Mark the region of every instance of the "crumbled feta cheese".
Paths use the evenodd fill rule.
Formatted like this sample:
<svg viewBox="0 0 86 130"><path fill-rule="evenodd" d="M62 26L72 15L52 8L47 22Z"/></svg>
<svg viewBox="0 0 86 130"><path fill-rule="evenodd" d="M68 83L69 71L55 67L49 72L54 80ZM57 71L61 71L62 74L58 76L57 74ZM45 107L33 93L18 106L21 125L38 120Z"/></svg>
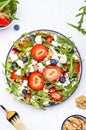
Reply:
<svg viewBox="0 0 86 130"><path fill-rule="evenodd" d="M41 63L36 64L39 66L39 71L41 71L46 67Z"/></svg>
<svg viewBox="0 0 86 130"><path fill-rule="evenodd" d="M57 41L52 41L52 43L51 44L55 46L58 46L59 45Z"/></svg>
<svg viewBox="0 0 86 130"><path fill-rule="evenodd" d="M48 106L49 105L49 101L47 101L43 102L44 107L45 106Z"/></svg>
<svg viewBox="0 0 86 130"><path fill-rule="evenodd" d="M20 60L18 60L16 61L18 65L22 68L24 68L24 65L22 61Z"/></svg>
<svg viewBox="0 0 86 130"><path fill-rule="evenodd" d="M46 65L49 65L50 64L50 60L47 60L46 63Z"/></svg>
<svg viewBox="0 0 86 130"><path fill-rule="evenodd" d="M32 64L32 65L37 64L37 61L33 59Z"/></svg>
<svg viewBox="0 0 86 130"><path fill-rule="evenodd" d="M27 86L28 82L27 80L24 80L22 84L22 86Z"/></svg>
<svg viewBox="0 0 86 130"><path fill-rule="evenodd" d="M55 41L57 41L57 35L55 35L53 36Z"/></svg>
<svg viewBox="0 0 86 130"><path fill-rule="evenodd" d="M65 64L67 62L67 58L66 55L61 55L60 59L59 60L60 63Z"/></svg>
<svg viewBox="0 0 86 130"><path fill-rule="evenodd" d="M47 89L43 89L43 92L48 93L50 91Z"/></svg>
<svg viewBox="0 0 86 130"><path fill-rule="evenodd" d="M34 70L33 66L30 65L30 72L33 72Z"/></svg>
<svg viewBox="0 0 86 130"><path fill-rule="evenodd" d="M18 59L18 56L16 54L12 53L11 53L9 57L11 58L12 62Z"/></svg>
<svg viewBox="0 0 86 130"><path fill-rule="evenodd" d="M17 75L21 75L21 70L19 70L21 69L17 70L15 74Z"/></svg>
<svg viewBox="0 0 86 130"><path fill-rule="evenodd" d="M75 60L79 60L79 59L78 55L75 55L74 53L73 57Z"/></svg>
<svg viewBox="0 0 86 130"><path fill-rule="evenodd" d="M40 35L38 35L37 37L36 35L35 42L40 44L41 42L42 44L42 40Z"/></svg>

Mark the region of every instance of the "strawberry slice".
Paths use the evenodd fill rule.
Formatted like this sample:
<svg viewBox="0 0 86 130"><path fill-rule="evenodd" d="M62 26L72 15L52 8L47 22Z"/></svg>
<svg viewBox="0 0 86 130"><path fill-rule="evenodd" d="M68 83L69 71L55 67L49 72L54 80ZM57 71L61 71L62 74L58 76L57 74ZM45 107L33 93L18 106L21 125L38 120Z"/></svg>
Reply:
<svg viewBox="0 0 86 130"><path fill-rule="evenodd" d="M62 100L63 98L63 96L61 92L57 91L53 92L49 94L50 99L58 102Z"/></svg>
<svg viewBox="0 0 86 130"><path fill-rule="evenodd" d="M49 80L50 81L54 81L58 79L62 76L62 72L60 68L61 67L59 67L56 65L49 65L45 67L43 71L43 76Z"/></svg>
<svg viewBox="0 0 86 130"><path fill-rule="evenodd" d="M15 82L19 79L19 75L16 74L17 70L14 70L11 74L11 79L15 80L13 81Z"/></svg>
<svg viewBox="0 0 86 130"><path fill-rule="evenodd" d="M43 76L41 72L37 72L35 71L31 73L30 74L28 80L28 84L31 89L36 90L42 90L44 86L44 79L42 78Z"/></svg>
<svg viewBox="0 0 86 130"><path fill-rule="evenodd" d="M80 63L79 62L75 62L74 65L76 74L77 72L77 75L80 71Z"/></svg>
<svg viewBox="0 0 86 130"><path fill-rule="evenodd" d="M31 50L31 54L34 58L37 62L38 61L42 60L47 56L48 52L48 50L46 46L42 44L36 44L36 46L35 44Z"/></svg>
<svg viewBox="0 0 86 130"><path fill-rule="evenodd" d="M5 16L2 15L0 18L0 26L3 27L4 27L10 24L11 20Z"/></svg>
<svg viewBox="0 0 86 130"><path fill-rule="evenodd" d="M52 36L48 35L45 39L48 43L51 43L53 39Z"/></svg>

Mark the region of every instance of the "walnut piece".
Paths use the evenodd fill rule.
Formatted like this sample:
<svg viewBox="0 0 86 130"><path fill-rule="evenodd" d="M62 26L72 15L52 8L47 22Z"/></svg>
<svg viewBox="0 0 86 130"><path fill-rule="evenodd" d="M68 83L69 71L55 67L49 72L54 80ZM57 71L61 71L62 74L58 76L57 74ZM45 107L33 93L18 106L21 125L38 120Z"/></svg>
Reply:
<svg viewBox="0 0 86 130"><path fill-rule="evenodd" d="M82 95L76 98L76 106L82 109L86 109L86 96Z"/></svg>

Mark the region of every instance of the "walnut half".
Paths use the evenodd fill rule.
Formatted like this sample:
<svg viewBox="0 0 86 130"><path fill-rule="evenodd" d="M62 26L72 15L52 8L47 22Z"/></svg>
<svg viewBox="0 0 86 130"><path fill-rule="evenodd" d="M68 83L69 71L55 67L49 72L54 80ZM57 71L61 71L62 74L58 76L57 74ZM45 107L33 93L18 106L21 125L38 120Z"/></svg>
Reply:
<svg viewBox="0 0 86 130"><path fill-rule="evenodd" d="M82 109L86 109L86 96L82 95L76 98L76 106Z"/></svg>

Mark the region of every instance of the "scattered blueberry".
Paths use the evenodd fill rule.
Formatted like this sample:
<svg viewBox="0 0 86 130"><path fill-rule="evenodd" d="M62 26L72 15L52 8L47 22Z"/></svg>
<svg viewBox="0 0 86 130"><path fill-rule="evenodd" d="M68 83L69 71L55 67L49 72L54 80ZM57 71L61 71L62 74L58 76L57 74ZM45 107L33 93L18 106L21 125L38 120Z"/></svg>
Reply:
<svg viewBox="0 0 86 130"><path fill-rule="evenodd" d="M15 26L14 24L14 29L17 30L21 29L20 28L20 27L17 23Z"/></svg>
<svg viewBox="0 0 86 130"><path fill-rule="evenodd" d="M24 62L25 64L28 60L28 57L22 57L23 64Z"/></svg>
<svg viewBox="0 0 86 130"><path fill-rule="evenodd" d="M50 63L54 65L55 65L59 62L55 59L50 59Z"/></svg>
<svg viewBox="0 0 86 130"><path fill-rule="evenodd" d="M22 94L26 94L27 92L26 88L25 90L24 88L22 91Z"/></svg>
<svg viewBox="0 0 86 130"><path fill-rule="evenodd" d="M35 40L35 36L33 35L32 35L28 38L31 40Z"/></svg>
<svg viewBox="0 0 86 130"><path fill-rule="evenodd" d="M13 61L12 66L14 68L18 67L18 65L15 61L14 63Z"/></svg>
<svg viewBox="0 0 86 130"><path fill-rule="evenodd" d="M63 76L58 80L62 83L64 83L66 80L67 79Z"/></svg>
<svg viewBox="0 0 86 130"><path fill-rule="evenodd" d="M69 52L72 54L74 54L74 49L73 49Z"/></svg>

